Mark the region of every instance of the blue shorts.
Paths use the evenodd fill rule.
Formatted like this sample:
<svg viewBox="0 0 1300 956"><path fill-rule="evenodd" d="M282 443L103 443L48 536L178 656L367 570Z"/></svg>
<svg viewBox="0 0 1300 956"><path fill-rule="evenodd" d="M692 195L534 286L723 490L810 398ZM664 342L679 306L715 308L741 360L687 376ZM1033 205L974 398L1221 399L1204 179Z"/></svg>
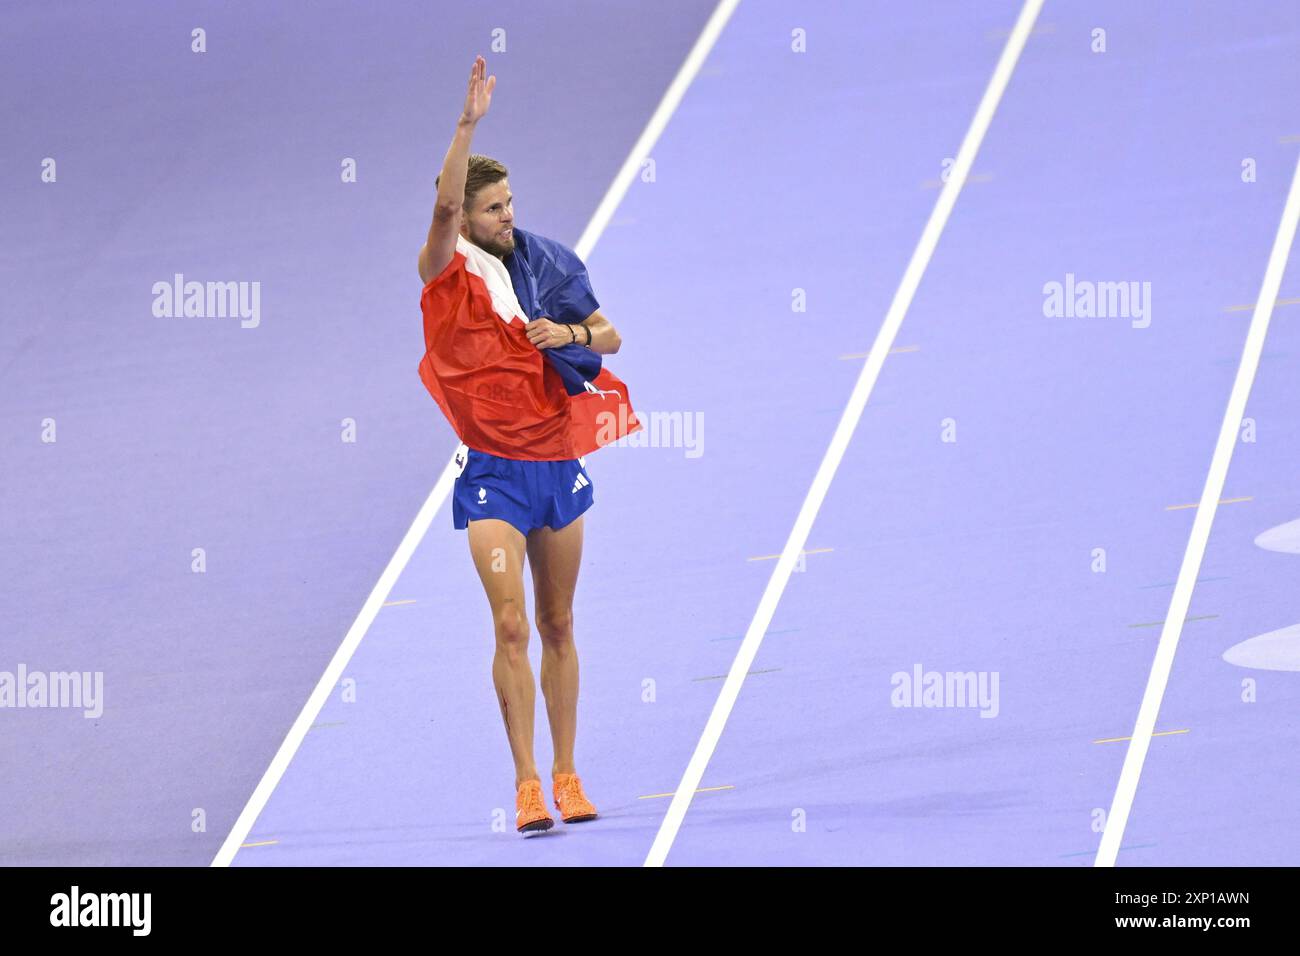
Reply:
<svg viewBox="0 0 1300 956"><path fill-rule="evenodd" d="M594 503L592 483L585 470L585 458L556 461L534 461L507 459L469 448L462 442L456 450L455 462L460 471L453 488L452 507L454 529L465 530L470 521L483 518L497 518L507 521L526 536L533 528L546 527L559 530L583 514Z"/></svg>

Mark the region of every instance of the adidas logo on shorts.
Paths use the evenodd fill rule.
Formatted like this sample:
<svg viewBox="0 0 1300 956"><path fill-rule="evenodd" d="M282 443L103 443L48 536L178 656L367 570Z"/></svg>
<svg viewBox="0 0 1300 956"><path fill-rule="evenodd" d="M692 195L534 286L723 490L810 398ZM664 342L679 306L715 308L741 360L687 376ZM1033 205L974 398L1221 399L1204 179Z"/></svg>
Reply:
<svg viewBox="0 0 1300 956"><path fill-rule="evenodd" d="M576 493L591 483L582 473L579 473L572 489L572 493Z"/></svg>

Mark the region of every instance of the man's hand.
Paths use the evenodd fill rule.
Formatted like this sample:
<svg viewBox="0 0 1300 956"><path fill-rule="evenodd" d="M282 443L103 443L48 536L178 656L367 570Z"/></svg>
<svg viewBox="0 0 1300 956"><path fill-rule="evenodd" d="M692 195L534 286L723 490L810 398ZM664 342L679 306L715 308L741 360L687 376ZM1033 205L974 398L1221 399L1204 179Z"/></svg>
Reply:
<svg viewBox="0 0 1300 956"><path fill-rule="evenodd" d="M464 109L461 119L462 123L474 124L488 112L496 79L494 75L486 78L486 65L485 60L480 54L476 59L471 72Z"/></svg>
<svg viewBox="0 0 1300 956"><path fill-rule="evenodd" d="M568 325L554 322L545 317L526 323L526 333L530 342L540 349L551 348L569 344L573 341L573 336Z"/></svg>

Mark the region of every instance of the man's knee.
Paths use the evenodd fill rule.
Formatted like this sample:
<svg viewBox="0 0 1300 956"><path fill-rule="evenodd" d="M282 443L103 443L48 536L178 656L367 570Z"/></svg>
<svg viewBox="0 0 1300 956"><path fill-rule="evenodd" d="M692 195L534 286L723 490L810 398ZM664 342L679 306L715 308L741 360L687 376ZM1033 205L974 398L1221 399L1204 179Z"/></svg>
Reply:
<svg viewBox="0 0 1300 956"><path fill-rule="evenodd" d="M539 635L545 644L555 647L571 644L573 640L573 615L571 609L554 610L538 614L537 623Z"/></svg>
<svg viewBox="0 0 1300 956"><path fill-rule="evenodd" d="M510 652L525 653L529 638L529 623L523 609L510 600L495 614L495 625L496 639L498 646Z"/></svg>

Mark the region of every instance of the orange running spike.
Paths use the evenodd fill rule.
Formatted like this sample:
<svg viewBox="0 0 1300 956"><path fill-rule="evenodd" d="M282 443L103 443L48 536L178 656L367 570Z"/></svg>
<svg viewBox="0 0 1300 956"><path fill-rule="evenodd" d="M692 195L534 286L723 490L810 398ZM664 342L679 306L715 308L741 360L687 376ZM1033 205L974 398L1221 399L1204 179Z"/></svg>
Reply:
<svg viewBox="0 0 1300 956"><path fill-rule="evenodd" d="M598 816L596 809L583 792L580 779L576 774L561 773L554 775L553 793L555 805L565 824L592 820Z"/></svg>
<svg viewBox="0 0 1300 956"><path fill-rule="evenodd" d="M549 830L554 824L554 820L546 810L539 779L534 778L521 783L518 789L516 802L517 810L516 818L517 828L519 833Z"/></svg>

